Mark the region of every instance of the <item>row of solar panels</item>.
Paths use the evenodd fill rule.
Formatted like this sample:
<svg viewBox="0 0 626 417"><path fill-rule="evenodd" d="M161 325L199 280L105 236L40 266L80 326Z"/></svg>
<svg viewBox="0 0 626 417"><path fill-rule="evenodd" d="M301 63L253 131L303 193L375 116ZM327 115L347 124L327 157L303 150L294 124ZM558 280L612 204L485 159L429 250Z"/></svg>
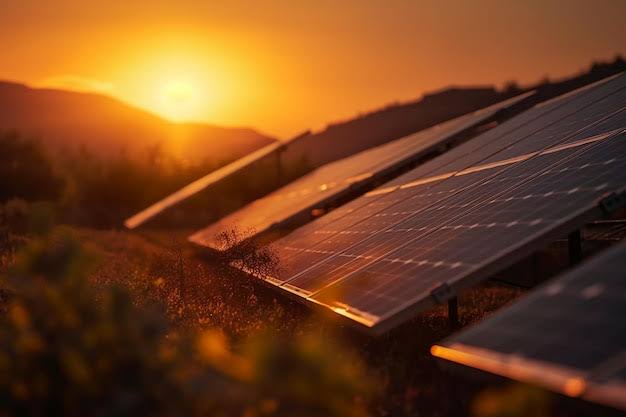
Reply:
<svg viewBox="0 0 626 417"><path fill-rule="evenodd" d="M533 94L519 97L323 167L189 237L192 242L222 250L215 238L222 231L237 228L255 235L286 226L292 220L340 199L347 193L368 188L402 168L411 166L433 152L454 144L458 145L283 237L271 244L281 263L280 271L256 276L298 299L329 309L374 333L384 332L436 304L454 297L460 290L485 279L589 221L604 217L626 203L626 76L620 75L537 105L461 144L455 142L461 135L487 122L501 122L498 116L505 109L523 109ZM484 345L485 339L498 344L500 328L485 335L443 343L432 350L438 356L478 367L513 377L523 374L531 360L519 363L516 372L500 371L510 366L511 352ZM588 390L588 380L567 377L565 393L594 392L590 396L599 398L598 389ZM618 331L614 346L624 348L626 336L622 322L619 328L614 319L606 323L605 332ZM543 321L537 319L536 334L525 335L530 350L541 335ZM610 378L618 378L616 392L625 396L623 367ZM589 320L594 323L609 311L600 305ZM623 351L615 360L607 350L601 358L623 364ZM563 314L571 314L572 306L563 300ZM590 347L587 342L576 355L582 358ZM622 293L626 295L626 283L615 281ZM617 308L624 313L624 299L618 299ZM549 374L560 375L559 364ZM502 346L509 346L503 333ZM555 363L549 356L545 362ZM494 365L499 359L504 365Z"/></svg>
<svg viewBox="0 0 626 417"><path fill-rule="evenodd" d="M598 202L612 192L622 193L626 182L626 161L620 157L626 149L623 130L626 125L626 77L619 78L534 108L422 165L369 194L277 241L274 245L283 268L276 276L261 277L290 292L327 307L377 332L384 331L432 305L453 296L457 291L491 275L525 256L538 247L560 236L587 219L601 216L603 208L612 200Z"/></svg>

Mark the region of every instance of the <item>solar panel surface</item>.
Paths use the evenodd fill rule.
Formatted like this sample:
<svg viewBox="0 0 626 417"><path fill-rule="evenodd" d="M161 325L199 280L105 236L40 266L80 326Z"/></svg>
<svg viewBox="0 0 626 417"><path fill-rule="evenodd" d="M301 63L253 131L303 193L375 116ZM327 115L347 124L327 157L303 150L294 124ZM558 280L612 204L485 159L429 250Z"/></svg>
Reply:
<svg viewBox="0 0 626 417"><path fill-rule="evenodd" d="M626 77L621 76L531 110L444 154L442 162L437 158L383 187L360 199L329 223L322 218L299 231L278 241L275 246L284 265L280 273L266 279L315 303L323 305L368 327L382 331L435 302L439 292L468 285L527 254L533 246L557 233L566 233L569 226L596 209L598 199L610 191L621 191L626 184L626 143L623 130L626 125Z"/></svg>
<svg viewBox="0 0 626 417"><path fill-rule="evenodd" d="M473 113L462 116L436 126L326 165L239 210L191 236L190 240L195 243L219 249L225 249L218 238L220 233L236 229L248 237L268 230L274 227L281 227L298 216L309 216L312 209L321 208L355 189L383 177L392 170L423 158L449 143L459 134L487 120L501 110L510 107L533 94L529 93L505 101Z"/></svg>
<svg viewBox="0 0 626 417"><path fill-rule="evenodd" d="M623 242L576 268L533 291L518 302L477 325L449 338L430 349L435 356L472 367L526 382L538 384L565 394L578 396L626 410L626 310L626 242Z"/></svg>
<svg viewBox="0 0 626 417"><path fill-rule="evenodd" d="M508 121L504 127L488 132L421 165L413 170L381 187L339 208L310 224L300 228L275 245L281 260L286 261L299 251L306 250L310 253L321 250L320 256L328 253L323 249L316 249L312 247L323 240L337 241L340 245L345 237L348 245L352 237L343 235L351 235L350 226L367 220L369 223L362 224L363 229L369 227L375 230L375 226L385 221L393 223L398 215L404 214L401 210L384 213L385 209L401 203L414 205L413 210L417 209L415 200L424 205L457 190L453 188L446 190L438 190L442 182L454 174L485 160L491 155L521 140L531 133L563 117L584 107L585 103L580 96L586 96L589 100L606 93L605 89L598 91L592 91L588 88L580 91L577 96L571 94L532 109ZM283 277L300 270L302 265L292 265L285 261L285 267L280 275ZM428 193L414 193L414 187L432 190ZM573 95L578 99L571 103Z"/></svg>

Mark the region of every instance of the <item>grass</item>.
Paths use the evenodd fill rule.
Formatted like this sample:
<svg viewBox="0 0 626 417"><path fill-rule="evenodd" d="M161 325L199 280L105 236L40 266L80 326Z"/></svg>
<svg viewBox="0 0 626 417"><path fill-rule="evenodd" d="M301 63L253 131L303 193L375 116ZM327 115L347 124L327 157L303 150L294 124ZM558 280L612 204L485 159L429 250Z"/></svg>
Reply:
<svg viewBox="0 0 626 417"><path fill-rule="evenodd" d="M294 328L309 316L308 311L296 302L283 302L267 289L259 287L244 275L220 262L205 262L194 257L182 238L170 235L167 245L158 245L144 237L124 232L81 229L76 231L79 239L86 242L101 258L100 266L93 276L94 282L101 284L121 284L130 289L139 302L161 301L165 303L169 318L178 326L218 328L233 338L239 338L263 331L285 332Z"/></svg>
<svg viewBox="0 0 626 417"><path fill-rule="evenodd" d="M120 283L130 288L141 302L153 299L165 300L170 318L180 326L197 326L220 329L236 340L267 331L286 336L297 334L312 333L317 337L337 339L365 361L372 378L380 382L383 394L369 405L374 415L456 415L467 412L474 394L483 387L476 384L475 390L455 386L453 381L429 354L430 345L449 334L446 308L442 307L428 312L383 337L373 338L358 333L331 317L321 317L299 303L287 299L263 285L259 285L247 276L217 262L208 263L196 258L180 237L172 236L166 239L169 247L160 246L143 237L124 232L105 232L83 229L75 232L102 256L102 264L94 275L94 281L101 283ZM476 321L519 296L520 290L500 285L486 284L460 295L460 322L465 325ZM449 400L454 389L456 401ZM183 291L185 301L180 300Z"/></svg>
<svg viewBox="0 0 626 417"><path fill-rule="evenodd" d="M448 372L429 353L430 346L450 334L447 318L447 309L443 306L424 313L381 337L374 338L358 333L331 315L318 315L299 303L288 299L244 274L227 266L229 259L197 257L191 247L186 244L183 234L143 236L127 232L72 228L71 233L101 259L91 278L95 285L119 284L129 289L136 304L150 304L156 301L163 304L170 322L176 329L220 329L236 345L262 333L285 338L306 335L344 347L347 353L356 356L365 364L367 376L378 385L378 395L363 400L372 416L453 416L473 414L477 416L520 415L575 415L582 410L598 413L598 408L529 387L500 380L480 380ZM522 290L509 286L486 282L459 295L459 316L462 327L477 322L521 295Z"/></svg>

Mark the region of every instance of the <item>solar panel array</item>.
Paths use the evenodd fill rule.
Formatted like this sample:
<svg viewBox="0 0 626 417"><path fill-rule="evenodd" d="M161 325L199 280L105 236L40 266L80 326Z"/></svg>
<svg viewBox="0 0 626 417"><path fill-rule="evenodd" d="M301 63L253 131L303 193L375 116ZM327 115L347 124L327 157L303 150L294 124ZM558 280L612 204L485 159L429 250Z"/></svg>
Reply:
<svg viewBox="0 0 626 417"><path fill-rule="evenodd" d="M535 290L517 303L479 324L448 339L430 350L435 356L475 368L526 382L534 383L571 396L578 396L626 410L626 309L626 241L608 250L599 256Z"/></svg>
<svg viewBox="0 0 626 417"><path fill-rule="evenodd" d="M276 228L284 226L300 216L310 217L312 209L323 207L360 187L378 180L399 167L419 160L452 142L458 134L474 127L487 120L501 110L510 107L533 94L528 93L491 106L479 111L456 118L436 126L326 165L264 197L259 199L191 236L189 241L217 249L227 249L219 239L220 233L237 230L248 237Z"/></svg>
<svg viewBox="0 0 626 417"><path fill-rule="evenodd" d="M585 219L602 215L597 201L610 192L622 193L626 182L626 76L621 75L536 107L418 167L412 171L277 241L274 246L283 267L275 276L260 277L313 303L325 306L375 331L384 331L425 308L450 297L459 289L482 279L528 254L539 245L566 233ZM604 208L612 202L604 199Z"/></svg>
<svg viewBox="0 0 626 417"><path fill-rule="evenodd" d="M507 122L504 127L480 136L425 163L404 175L369 193L362 198L353 201L335 210L311 224L295 231L286 238L277 243L276 247L282 260L288 260L296 252L330 238L334 240L339 239L342 234L350 234L349 227L366 219L375 217L378 224L384 220L379 217L388 218L391 224L396 217L382 211L387 208L407 200L419 198L423 205L443 196L447 191L435 191L426 195L414 195L413 188L420 186L429 188L463 170L479 163L492 154L521 139L526 132L514 132L519 128L533 122L536 129L550 122L549 117L558 118L572 109L562 109L560 105L570 97L564 96L530 110ZM292 272L288 262L280 276L285 276ZM574 111L585 103L577 103ZM586 93L584 88L579 94ZM294 269L299 270L300 264ZM406 204L415 204L411 201ZM395 213L399 216L403 213Z"/></svg>

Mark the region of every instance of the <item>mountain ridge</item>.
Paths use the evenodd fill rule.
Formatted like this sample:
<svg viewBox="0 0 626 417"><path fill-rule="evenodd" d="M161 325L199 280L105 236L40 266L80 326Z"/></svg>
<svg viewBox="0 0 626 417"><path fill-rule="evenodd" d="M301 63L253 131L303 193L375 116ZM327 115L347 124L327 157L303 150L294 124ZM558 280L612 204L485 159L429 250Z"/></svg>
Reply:
<svg viewBox="0 0 626 417"><path fill-rule="evenodd" d="M626 61L619 55L612 60L592 62L591 66L574 74L553 80L547 78L535 84L521 86L513 81L500 88L490 85L451 85L424 93L418 99L401 102L395 102L348 119L329 123L324 129L311 133L307 139L287 148L283 159L296 162L305 158L311 166L316 167L348 156L371 147L380 145L461 115L477 110L531 90L536 90L538 99L547 99L609 76L626 70Z"/></svg>
<svg viewBox="0 0 626 417"><path fill-rule="evenodd" d="M0 131L16 131L23 135L37 138L54 151L83 148L99 157L108 158L124 153L132 155L159 146L184 160L194 163L209 160L219 163L237 158L277 140L248 127L228 127L196 122L174 122L105 94L49 88L34 88L22 83L11 81L0 81Z"/></svg>

